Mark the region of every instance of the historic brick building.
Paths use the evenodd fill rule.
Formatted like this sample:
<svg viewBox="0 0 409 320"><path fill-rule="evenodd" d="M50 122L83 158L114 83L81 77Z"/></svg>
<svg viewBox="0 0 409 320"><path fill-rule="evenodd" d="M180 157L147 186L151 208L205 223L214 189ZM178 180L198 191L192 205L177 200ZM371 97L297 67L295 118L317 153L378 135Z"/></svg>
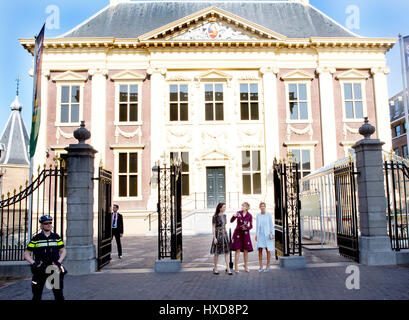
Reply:
<svg viewBox="0 0 409 320"><path fill-rule="evenodd" d="M393 47L396 39L363 38L347 30L304 0L282 1L165 2L112 0L111 4L86 21L60 37L45 40L42 83L42 120L39 141L35 157L36 165L45 163L47 152L51 153L48 162L75 141L71 135L83 119L92 136L89 142L97 150L96 165L101 162L113 171L113 201L119 204L128 225L128 232L147 231L147 213L155 211L157 193L155 183L151 183L152 168L158 160L181 157L183 164L184 212L206 205L211 208L219 201L226 201L231 209L245 199L255 207L262 200L273 206L272 164L275 158L285 158L290 151L301 164L302 176L347 155L354 142L359 139L358 129L366 115L377 128L376 136L386 142L385 149L391 148L391 135L388 117L388 102L386 52ZM21 39L21 45L33 53L34 39Z"/></svg>
<svg viewBox="0 0 409 320"><path fill-rule="evenodd" d="M404 108L403 91L390 98L389 102L390 106L390 120L391 126L392 144L392 148L396 155L406 158L408 157L407 136L406 138L407 130Z"/></svg>

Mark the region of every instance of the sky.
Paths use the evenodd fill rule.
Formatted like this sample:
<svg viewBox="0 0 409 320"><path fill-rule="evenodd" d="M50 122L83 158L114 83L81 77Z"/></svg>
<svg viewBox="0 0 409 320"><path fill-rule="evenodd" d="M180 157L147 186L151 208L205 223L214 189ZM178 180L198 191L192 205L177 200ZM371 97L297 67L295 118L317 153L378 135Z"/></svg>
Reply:
<svg viewBox="0 0 409 320"><path fill-rule="evenodd" d="M16 79L21 76L20 87L20 100L23 105L22 115L28 131L30 133L32 106L33 79L29 74L33 58L19 43L18 38L33 38L40 30L47 19L51 22L46 30L46 38L56 37L70 30L108 5L110 0L0 0L0 37L1 41L0 58L0 133L2 130L10 114L10 105L16 96ZM366 37L378 37L397 38L399 33L403 35L409 35L409 23L408 19L409 7L409 0L310 0L311 4L330 17L353 32ZM402 90L401 67L400 62L399 43L387 54L387 64L392 69L388 77L389 95L392 96Z"/></svg>

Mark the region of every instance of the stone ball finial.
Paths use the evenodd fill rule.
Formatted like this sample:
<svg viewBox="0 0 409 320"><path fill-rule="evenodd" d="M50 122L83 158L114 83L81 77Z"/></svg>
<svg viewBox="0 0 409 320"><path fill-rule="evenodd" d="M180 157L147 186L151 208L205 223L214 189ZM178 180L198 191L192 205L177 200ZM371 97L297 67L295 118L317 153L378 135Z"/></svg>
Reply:
<svg viewBox="0 0 409 320"><path fill-rule="evenodd" d="M85 128L85 121L81 121L81 123L80 128L76 129L74 132L74 136L79 142L81 144L85 143L86 140L90 139L91 135L90 131Z"/></svg>
<svg viewBox="0 0 409 320"><path fill-rule="evenodd" d="M374 126L372 126L369 122L368 117L365 117L365 122L359 129L359 133L364 136L364 139L370 139L371 136L375 131L376 130Z"/></svg>

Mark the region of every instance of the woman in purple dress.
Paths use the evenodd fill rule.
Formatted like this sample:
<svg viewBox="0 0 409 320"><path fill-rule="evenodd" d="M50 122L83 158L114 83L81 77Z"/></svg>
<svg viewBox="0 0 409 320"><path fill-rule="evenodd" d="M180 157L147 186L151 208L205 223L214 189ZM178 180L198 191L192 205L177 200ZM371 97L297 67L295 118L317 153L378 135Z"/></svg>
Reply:
<svg viewBox="0 0 409 320"><path fill-rule="evenodd" d="M247 210L251 207L246 201L242 205L242 210L237 212L231 219L230 222L233 223L237 218L237 224L233 235L231 244L230 245L230 249L235 251L235 272L238 273L238 263L240 252L244 252L244 268L246 272L249 272L248 265L248 252L253 251L250 235L250 231L252 228L252 215Z"/></svg>

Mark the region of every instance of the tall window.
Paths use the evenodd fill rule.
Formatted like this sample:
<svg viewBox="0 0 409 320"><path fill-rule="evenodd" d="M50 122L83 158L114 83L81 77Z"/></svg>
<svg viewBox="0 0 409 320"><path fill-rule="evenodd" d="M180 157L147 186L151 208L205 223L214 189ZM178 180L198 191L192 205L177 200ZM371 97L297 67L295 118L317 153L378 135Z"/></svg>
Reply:
<svg viewBox="0 0 409 320"><path fill-rule="evenodd" d="M134 122L138 121L138 85L131 85L125 84L119 86L119 122Z"/></svg>
<svg viewBox="0 0 409 320"><path fill-rule="evenodd" d="M170 104L170 121L188 121L188 85L170 85L169 90L170 88L170 98L169 96Z"/></svg>
<svg viewBox="0 0 409 320"><path fill-rule="evenodd" d="M61 115L60 122L63 123L79 123L80 101L80 86L76 85L70 85L68 86L61 86L61 110L60 117Z"/></svg>
<svg viewBox="0 0 409 320"><path fill-rule="evenodd" d="M408 149L407 145L404 145L402 148L402 153L404 158L407 158L408 156Z"/></svg>
<svg viewBox="0 0 409 320"><path fill-rule="evenodd" d="M289 102L290 120L308 120L308 105L307 88L307 84L288 84L289 94Z"/></svg>
<svg viewBox="0 0 409 320"><path fill-rule="evenodd" d="M119 176L118 183L118 193L119 197L138 197L138 153L134 152L122 152L118 154L118 162L119 166L118 175Z"/></svg>
<svg viewBox="0 0 409 320"><path fill-rule="evenodd" d="M187 152L171 152L170 154L170 158L174 160L174 161L179 160L181 161L182 181L182 195L189 195L190 193L189 180L189 153Z"/></svg>
<svg viewBox="0 0 409 320"><path fill-rule="evenodd" d="M205 84L205 121L220 121L224 120L223 105L223 84Z"/></svg>
<svg viewBox="0 0 409 320"><path fill-rule="evenodd" d="M259 120L259 105L258 84L240 84L240 100L241 116L241 120Z"/></svg>
<svg viewBox="0 0 409 320"><path fill-rule="evenodd" d="M358 119L363 118L363 104L362 87L360 83L344 83L344 93L345 109L345 113L346 119Z"/></svg>
<svg viewBox="0 0 409 320"><path fill-rule="evenodd" d="M405 121L403 124L403 133L405 134L407 131L407 125Z"/></svg>
<svg viewBox="0 0 409 320"><path fill-rule="evenodd" d="M243 194L261 194L261 170L260 151L242 151L242 176L243 190Z"/></svg>
<svg viewBox="0 0 409 320"><path fill-rule="evenodd" d="M395 117L399 116L400 112L399 104L399 100L395 100L394 102L395 116Z"/></svg>
<svg viewBox="0 0 409 320"><path fill-rule="evenodd" d="M395 136L398 137L401 135L401 129L400 125L396 125L398 126L395 126Z"/></svg>
<svg viewBox="0 0 409 320"><path fill-rule="evenodd" d="M292 157L293 161L299 163L299 172L300 178L304 177L311 173L311 152L310 150L302 149L294 149L290 150L293 155Z"/></svg>

